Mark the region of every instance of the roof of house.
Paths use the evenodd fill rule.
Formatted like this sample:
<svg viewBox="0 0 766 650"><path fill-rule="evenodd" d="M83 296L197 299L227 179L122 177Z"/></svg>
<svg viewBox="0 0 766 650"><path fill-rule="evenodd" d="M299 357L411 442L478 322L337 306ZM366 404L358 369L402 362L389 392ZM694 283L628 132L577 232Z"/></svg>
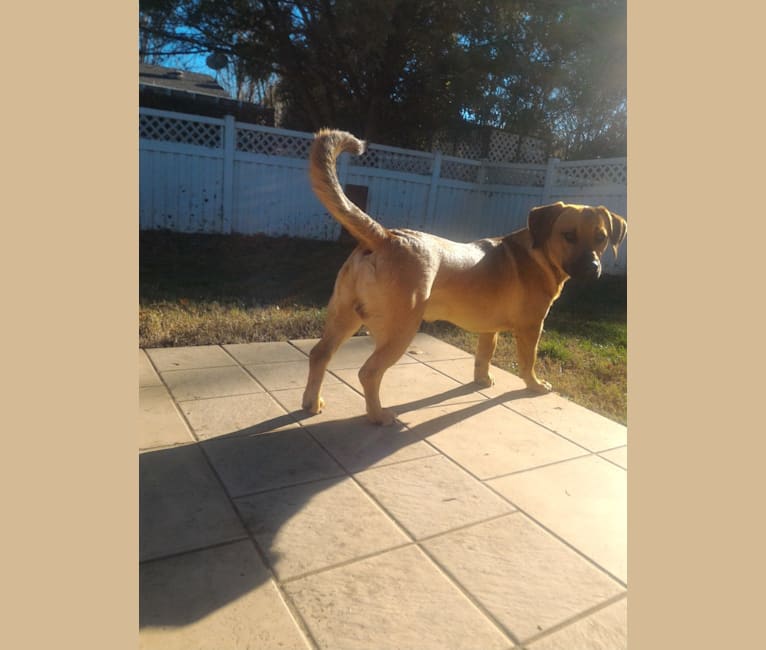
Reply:
<svg viewBox="0 0 766 650"><path fill-rule="evenodd" d="M139 64L139 84L172 90L200 94L210 95L225 98L229 97L225 90L219 85L212 76L149 64Z"/></svg>
<svg viewBox="0 0 766 650"><path fill-rule="evenodd" d="M254 103L241 101L231 98L212 76L160 66L147 64L139 64L139 102L142 107L216 117L231 115L240 121L270 126L275 125L275 112L273 108L268 108Z"/></svg>

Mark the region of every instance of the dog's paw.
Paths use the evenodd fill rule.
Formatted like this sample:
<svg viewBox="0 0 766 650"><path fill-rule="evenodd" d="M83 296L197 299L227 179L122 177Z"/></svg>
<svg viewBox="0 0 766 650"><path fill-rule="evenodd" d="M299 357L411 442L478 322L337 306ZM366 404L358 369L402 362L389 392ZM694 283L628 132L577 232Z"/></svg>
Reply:
<svg viewBox="0 0 766 650"><path fill-rule="evenodd" d="M381 409L380 413L376 414L372 414L368 413L368 419L374 424L385 426L389 426L393 424L396 420L396 414L392 411L388 409Z"/></svg>
<svg viewBox="0 0 766 650"><path fill-rule="evenodd" d="M474 377L474 383L483 388L487 388L492 387L495 383L494 377L490 372L484 377Z"/></svg>
<svg viewBox="0 0 766 650"><path fill-rule="evenodd" d="M539 380L536 382L527 382L527 389L537 394L544 394L552 391L552 387L550 383L544 380Z"/></svg>
<svg viewBox="0 0 766 650"><path fill-rule="evenodd" d="M311 414L315 415L321 412L324 408L325 404L324 399L320 396L313 400L312 399L304 398L302 405L302 407Z"/></svg>

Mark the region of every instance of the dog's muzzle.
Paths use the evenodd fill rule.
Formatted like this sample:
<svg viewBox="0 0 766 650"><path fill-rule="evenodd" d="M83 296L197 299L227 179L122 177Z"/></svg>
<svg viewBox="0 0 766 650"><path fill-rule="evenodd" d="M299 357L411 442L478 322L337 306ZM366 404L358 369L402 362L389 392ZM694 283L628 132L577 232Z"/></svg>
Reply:
<svg viewBox="0 0 766 650"><path fill-rule="evenodd" d="M581 280L594 280L599 278L601 274L601 263L595 253L589 252L577 259L570 265L565 266L564 269L571 277Z"/></svg>

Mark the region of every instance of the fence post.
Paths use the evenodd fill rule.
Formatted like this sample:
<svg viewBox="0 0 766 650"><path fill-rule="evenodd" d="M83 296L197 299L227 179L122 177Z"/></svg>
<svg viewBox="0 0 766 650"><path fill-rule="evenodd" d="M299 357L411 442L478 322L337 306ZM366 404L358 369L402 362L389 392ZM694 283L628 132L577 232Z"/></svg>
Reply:
<svg viewBox="0 0 766 650"><path fill-rule="evenodd" d="M485 157L480 160L480 166L477 171L476 183L477 183L478 194L474 204L475 217L481 224L481 219L485 212L485 208L488 198L488 191L485 186L489 183L489 159ZM466 231L463 236L465 240L476 239L470 231ZM483 237L488 235L482 232L478 235Z"/></svg>
<svg viewBox="0 0 766 650"><path fill-rule="evenodd" d="M551 199L552 189L555 183L557 170L560 159L556 158L548 158L547 167L541 201L543 205L548 204Z"/></svg>
<svg viewBox="0 0 766 650"><path fill-rule="evenodd" d="M432 168L431 180L430 181L424 226L427 224L431 224L435 213L437 198L438 186L440 177L442 161L442 152L438 149L435 153Z"/></svg>
<svg viewBox="0 0 766 650"><path fill-rule="evenodd" d="M231 233L232 229L233 211L234 173L234 159L236 147L236 125L234 116L230 115L224 115L223 143L223 174L222 205L223 215L221 228L223 233Z"/></svg>

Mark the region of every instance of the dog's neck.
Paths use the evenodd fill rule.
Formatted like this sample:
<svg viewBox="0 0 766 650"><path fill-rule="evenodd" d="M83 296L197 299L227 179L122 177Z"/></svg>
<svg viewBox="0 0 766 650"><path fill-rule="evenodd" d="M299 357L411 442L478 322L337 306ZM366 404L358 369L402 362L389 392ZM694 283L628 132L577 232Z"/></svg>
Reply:
<svg viewBox="0 0 766 650"><path fill-rule="evenodd" d="M548 253L546 247L533 247L532 237L528 229L524 228L504 237L503 242L511 248L522 249L536 264L544 280L546 291L550 296L552 302L559 297L564 285L570 276L564 271Z"/></svg>

